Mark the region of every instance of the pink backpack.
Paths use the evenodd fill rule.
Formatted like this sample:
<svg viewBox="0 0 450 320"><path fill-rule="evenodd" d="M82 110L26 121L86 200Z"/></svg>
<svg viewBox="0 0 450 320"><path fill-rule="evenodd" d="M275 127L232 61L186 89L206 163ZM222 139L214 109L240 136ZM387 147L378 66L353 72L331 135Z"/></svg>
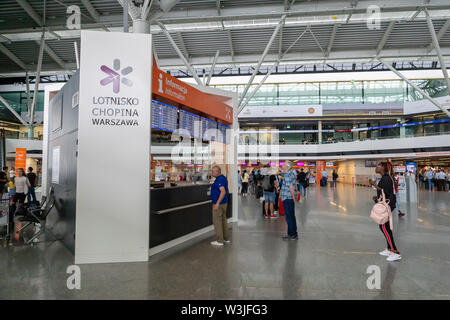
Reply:
<svg viewBox="0 0 450 320"><path fill-rule="evenodd" d="M371 211L370 218L374 221L379 224L385 224L388 220L390 224L390 229L393 230L392 214L391 209L389 205L389 200L386 201L384 192L382 189L382 194L380 198L376 204L373 207Z"/></svg>

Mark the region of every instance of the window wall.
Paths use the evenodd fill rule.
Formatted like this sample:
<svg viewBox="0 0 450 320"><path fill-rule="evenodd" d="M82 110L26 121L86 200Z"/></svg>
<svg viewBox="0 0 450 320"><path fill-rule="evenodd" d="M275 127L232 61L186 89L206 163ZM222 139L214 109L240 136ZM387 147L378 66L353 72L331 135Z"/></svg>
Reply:
<svg viewBox="0 0 450 320"><path fill-rule="evenodd" d="M323 104L367 104L372 103L376 104L383 103L401 103L410 101L423 100L424 98L420 93L403 80L375 80L371 81L353 81L319 82L283 83L274 84L270 83L263 84L258 91L248 103L252 106L302 105ZM434 79L432 80L412 80L415 84L425 91L432 97L439 97L449 95L444 79ZM237 92L239 96L243 93L246 85L216 85L215 87L225 90ZM248 97L257 85L255 84L250 87L246 96Z"/></svg>

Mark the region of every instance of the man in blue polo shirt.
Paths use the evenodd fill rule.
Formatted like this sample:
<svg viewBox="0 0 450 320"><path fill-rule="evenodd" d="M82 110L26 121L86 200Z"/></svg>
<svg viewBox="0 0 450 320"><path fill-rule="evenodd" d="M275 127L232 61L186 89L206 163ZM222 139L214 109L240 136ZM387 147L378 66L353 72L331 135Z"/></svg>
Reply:
<svg viewBox="0 0 450 320"><path fill-rule="evenodd" d="M295 206L296 198L295 194L296 178L295 173L291 170L292 166L290 162L286 161L282 166L283 175L283 179L282 186L280 192L280 196L282 200L284 209L286 222L288 226L287 236L283 237L283 240L287 241L292 240L298 240L297 226L296 222L295 211Z"/></svg>
<svg viewBox="0 0 450 320"><path fill-rule="evenodd" d="M212 211L214 228L216 233L217 239L216 241L212 241L211 244L215 246L223 246L224 243L230 243L228 231L227 220L226 211L227 213L228 195L229 195L228 188L228 182L226 177L221 174L221 168L218 166L214 166L212 169L212 176L216 178L211 188Z"/></svg>

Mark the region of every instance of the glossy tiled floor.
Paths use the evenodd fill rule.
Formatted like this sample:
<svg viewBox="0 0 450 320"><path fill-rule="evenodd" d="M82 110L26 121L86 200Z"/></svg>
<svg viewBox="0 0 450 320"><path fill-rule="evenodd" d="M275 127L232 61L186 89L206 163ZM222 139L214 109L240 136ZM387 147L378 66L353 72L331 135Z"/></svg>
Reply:
<svg viewBox="0 0 450 320"><path fill-rule="evenodd" d="M269 221L261 217L260 202L251 197L240 199L240 221L232 227L232 244L217 249L208 244L214 237L210 234L151 259L148 263L81 265L81 290L68 290L66 286L66 267L73 263L73 256L58 242L42 243L33 247L16 246L11 248L0 248L0 299L450 299L450 193L420 191L418 208L408 208L406 217L399 219L395 216L395 238L404 260L397 262L388 262L377 253L385 247L385 240L378 228L368 217L372 205L371 198L373 190L345 185L336 189L324 188L317 190L312 187L306 198L295 207L300 234L300 241L287 243L280 240L286 229L284 218ZM381 290L368 290L366 284L367 277L366 270L369 265L378 265L381 270Z"/></svg>

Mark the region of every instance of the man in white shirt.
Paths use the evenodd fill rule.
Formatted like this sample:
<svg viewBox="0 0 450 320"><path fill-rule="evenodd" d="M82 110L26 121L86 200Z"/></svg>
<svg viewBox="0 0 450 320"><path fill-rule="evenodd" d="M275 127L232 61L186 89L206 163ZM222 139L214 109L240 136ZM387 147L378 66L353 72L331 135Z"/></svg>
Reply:
<svg viewBox="0 0 450 320"><path fill-rule="evenodd" d="M434 176L434 172L433 172L430 167L425 173L425 174L427 181L428 188L431 192L432 188L434 188L434 184L432 180L433 180Z"/></svg>
<svg viewBox="0 0 450 320"><path fill-rule="evenodd" d="M436 174L437 187L438 191L445 191L445 185L446 175L443 169L439 169L441 170Z"/></svg>

